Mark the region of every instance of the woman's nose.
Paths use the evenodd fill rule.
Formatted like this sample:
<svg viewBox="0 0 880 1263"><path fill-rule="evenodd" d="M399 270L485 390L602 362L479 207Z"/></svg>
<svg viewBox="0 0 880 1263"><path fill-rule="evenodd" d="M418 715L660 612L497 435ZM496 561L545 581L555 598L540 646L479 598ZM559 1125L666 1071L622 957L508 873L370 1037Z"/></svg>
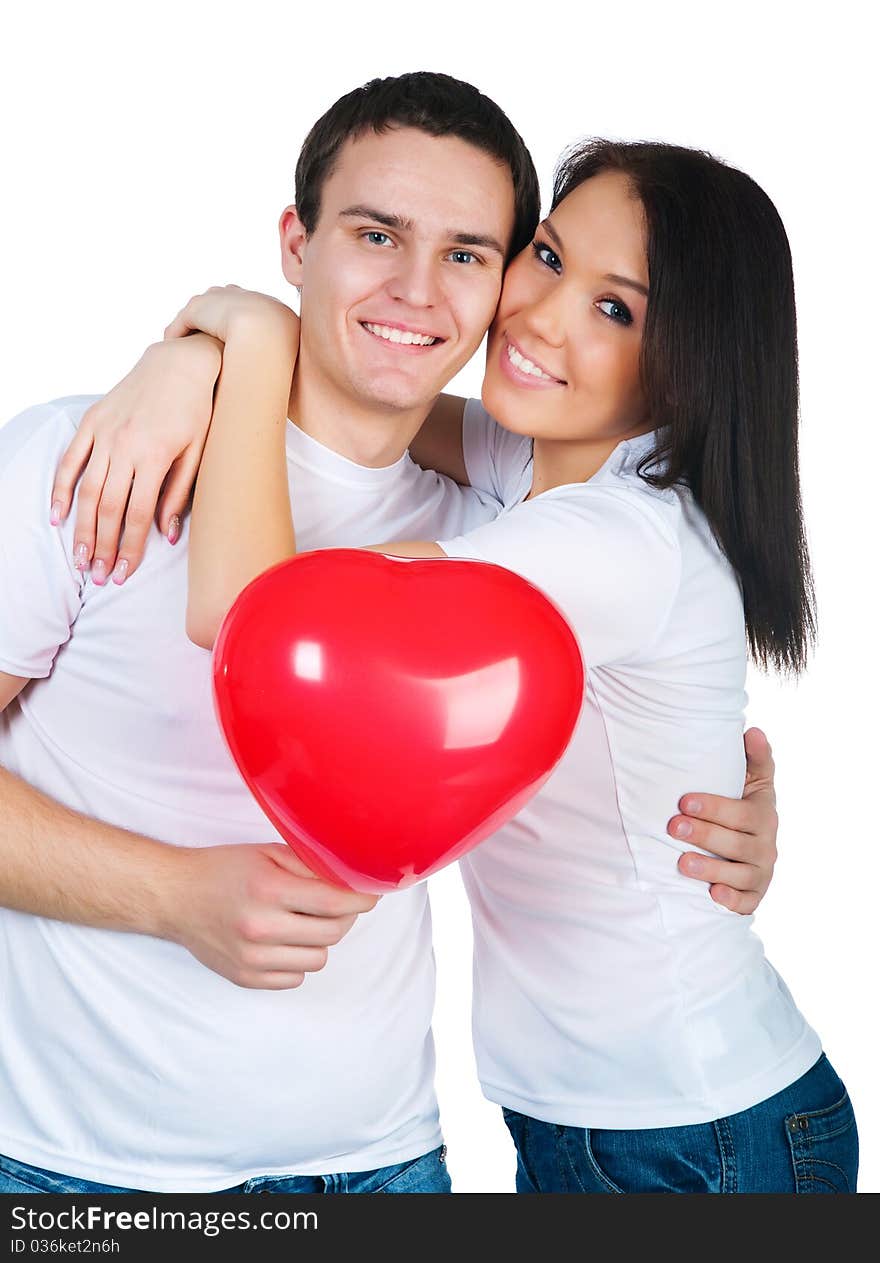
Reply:
<svg viewBox="0 0 880 1263"><path fill-rule="evenodd" d="M521 312L525 327L535 336L554 348L561 348L566 340L566 328L567 320L565 296L561 294L560 288L553 291Z"/></svg>

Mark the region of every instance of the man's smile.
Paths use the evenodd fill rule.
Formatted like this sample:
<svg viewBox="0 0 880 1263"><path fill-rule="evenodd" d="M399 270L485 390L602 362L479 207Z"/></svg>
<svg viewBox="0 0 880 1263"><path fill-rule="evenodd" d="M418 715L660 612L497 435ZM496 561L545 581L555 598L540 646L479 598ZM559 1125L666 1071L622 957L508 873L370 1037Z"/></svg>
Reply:
<svg viewBox="0 0 880 1263"><path fill-rule="evenodd" d="M437 335L400 324L368 321L359 321L360 325L372 338L398 350L406 350L412 352L425 351L446 341Z"/></svg>

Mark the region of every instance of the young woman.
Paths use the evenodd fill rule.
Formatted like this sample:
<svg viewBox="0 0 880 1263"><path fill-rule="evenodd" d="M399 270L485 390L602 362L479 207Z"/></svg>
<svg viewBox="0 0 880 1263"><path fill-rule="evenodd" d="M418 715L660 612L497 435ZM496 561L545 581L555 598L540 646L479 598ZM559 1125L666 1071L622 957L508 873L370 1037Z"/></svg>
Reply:
<svg viewBox="0 0 880 1263"><path fill-rule="evenodd" d="M809 572L800 514L796 456L797 388L793 284L787 239L772 203L748 177L701 153L660 145L593 142L568 157L558 173L551 213L508 272L489 343L482 405L442 406L425 437L439 466L493 492L504 507L496 520L456 540L379 544L381 551L406 556L475 558L507 566L543 588L566 614L580 641L589 680L578 729L559 767L536 798L504 829L461 862L475 916L475 1043L484 1091L502 1106L518 1151L517 1187L529 1192L854 1192L858 1134L846 1091L745 919L732 915L678 872L679 851L665 834L666 804L695 782L729 796L741 785L745 657L792 672L803 668L814 627ZM286 473L278 451L296 345L296 319L279 305L239 291L210 291L186 307L168 332L202 329L226 342L226 355L194 508L188 626L199 643L210 644L227 609L247 581L296 550ZM264 414L242 426L251 399L259 396ZM241 549L234 522L252 523L247 549ZM374 228L376 249L393 248L393 235Z"/></svg>

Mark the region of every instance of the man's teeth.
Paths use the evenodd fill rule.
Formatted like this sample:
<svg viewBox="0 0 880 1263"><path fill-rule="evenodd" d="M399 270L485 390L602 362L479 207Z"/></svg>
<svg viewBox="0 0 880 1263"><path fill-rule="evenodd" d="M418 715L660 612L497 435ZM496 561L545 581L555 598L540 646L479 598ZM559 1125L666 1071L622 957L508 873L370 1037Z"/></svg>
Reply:
<svg viewBox="0 0 880 1263"><path fill-rule="evenodd" d="M383 325L364 322L364 327L373 334L390 342L408 345L430 346L439 340L435 337L402 330Z"/></svg>
<svg viewBox="0 0 880 1263"><path fill-rule="evenodd" d="M508 343L507 348L507 352L510 362L522 372L542 379L552 381L557 380L546 373L535 364L523 356L512 344Z"/></svg>

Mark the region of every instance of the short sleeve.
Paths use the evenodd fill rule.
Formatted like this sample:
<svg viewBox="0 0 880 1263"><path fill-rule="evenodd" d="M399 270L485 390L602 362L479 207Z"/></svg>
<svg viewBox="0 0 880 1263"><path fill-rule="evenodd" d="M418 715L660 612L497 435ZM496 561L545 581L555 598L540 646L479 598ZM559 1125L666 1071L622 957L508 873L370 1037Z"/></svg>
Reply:
<svg viewBox="0 0 880 1263"><path fill-rule="evenodd" d="M530 439L506 430L496 422L477 399L470 399L465 402L462 437L464 460L470 486L487 492L504 506L516 503L528 493L531 482L532 443Z"/></svg>
<svg viewBox="0 0 880 1263"><path fill-rule="evenodd" d="M48 677L58 650L69 638L71 628L81 608L84 581L75 569L72 558L74 513L58 528L50 524L50 498L56 467L77 428L79 419L90 400L76 400L71 408L63 400L29 409L0 428L0 635L0 671L26 678Z"/></svg>
<svg viewBox="0 0 880 1263"><path fill-rule="evenodd" d="M681 572L680 548L674 526L650 498L635 490L578 485L555 490L510 509L498 519L454 539L438 543L449 556L491 562L519 574L542 590L561 609L578 638L587 667L616 663L636 658L651 646L665 627L679 588Z"/></svg>

